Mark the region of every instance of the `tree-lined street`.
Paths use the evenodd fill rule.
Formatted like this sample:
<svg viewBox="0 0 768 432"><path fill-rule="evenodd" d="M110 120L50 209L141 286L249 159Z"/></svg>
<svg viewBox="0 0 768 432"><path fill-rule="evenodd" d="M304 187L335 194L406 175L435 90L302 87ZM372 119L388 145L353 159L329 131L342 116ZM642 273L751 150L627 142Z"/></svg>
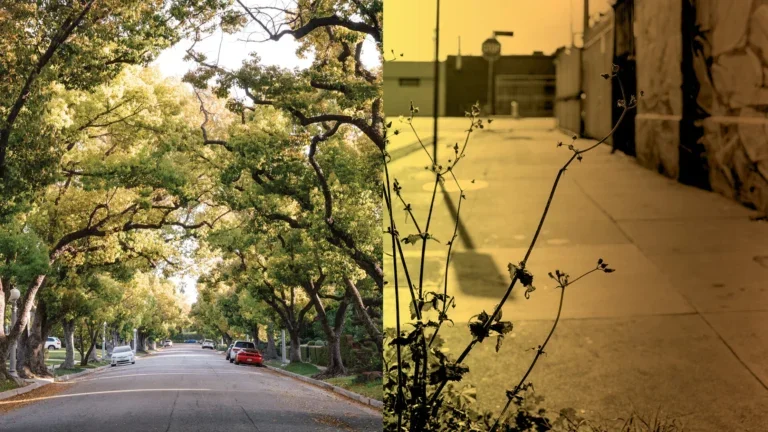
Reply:
<svg viewBox="0 0 768 432"><path fill-rule="evenodd" d="M63 389L48 397L17 408L7 401L0 401L0 421L4 432L47 430L82 432L111 430L172 431L298 431L316 432L335 431L381 431L381 413L337 395L263 368L230 364L222 354L202 349L196 344L177 344L158 353L138 359L135 365L113 367L78 379L71 383L49 384ZM20 397L34 398L34 392Z"/></svg>

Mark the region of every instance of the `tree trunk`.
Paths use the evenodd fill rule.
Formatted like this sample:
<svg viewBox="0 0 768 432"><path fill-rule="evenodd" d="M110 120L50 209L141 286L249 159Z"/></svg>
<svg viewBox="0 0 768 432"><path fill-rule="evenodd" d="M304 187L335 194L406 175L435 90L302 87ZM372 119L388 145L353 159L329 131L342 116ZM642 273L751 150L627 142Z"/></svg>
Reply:
<svg viewBox="0 0 768 432"><path fill-rule="evenodd" d="M47 377L51 376L45 363L45 342L51 325L47 321L47 314L44 302L40 301L36 310L34 319L28 324L29 328L29 332L22 332L19 345L17 368L20 376L24 378Z"/></svg>
<svg viewBox="0 0 768 432"><path fill-rule="evenodd" d="M95 354L95 345L98 334L94 327L90 323L86 325L87 332L87 336L88 344L88 348L86 353L81 356L81 366L87 366L89 361L97 361ZM85 336L81 343L85 347Z"/></svg>
<svg viewBox="0 0 768 432"><path fill-rule="evenodd" d="M0 321L0 357L2 365L0 368L3 376L0 376L0 381L5 377L8 379L14 379L18 384L24 381L13 378L8 374L5 364L5 360L10 358L10 351L14 341L18 341L24 328L29 320L29 316L35 296L45 280L45 275L40 275L32 281L23 297L19 299L18 304L17 320L14 326L9 326L8 332L6 332L5 325L5 320L6 296L13 287L8 280L0 280L0 317L3 317Z"/></svg>
<svg viewBox="0 0 768 432"><path fill-rule="evenodd" d="M223 332L221 332L221 336L224 342L227 346L231 344L233 341L232 337L227 333Z"/></svg>
<svg viewBox="0 0 768 432"><path fill-rule="evenodd" d="M7 342L11 339L3 337L4 338L0 338L0 355L2 355L0 362L0 385L4 385L6 381L14 381L18 387L24 384L22 379L11 376L7 367L5 360L9 353L10 346Z"/></svg>
<svg viewBox="0 0 768 432"><path fill-rule="evenodd" d="M62 325L64 333L64 337L66 346L66 352L65 359L63 363L61 363L60 368L70 369L74 369L74 329L75 319L66 320L66 319L62 321Z"/></svg>
<svg viewBox="0 0 768 432"><path fill-rule="evenodd" d="M333 326L329 323L326 311L319 294L319 291L322 285L322 278L317 282L308 281L304 287L317 313L317 318L329 344L328 355L328 365L325 371L321 375L324 377L332 377L346 374L347 370L343 363L340 347L340 339L346 312L349 303L347 297L340 301L334 321Z"/></svg>
<svg viewBox="0 0 768 432"><path fill-rule="evenodd" d="M292 363L297 362L301 362L300 341L299 332L296 328L295 330L289 330L289 334L291 339L290 343L289 356L289 361Z"/></svg>
<svg viewBox="0 0 768 432"><path fill-rule="evenodd" d="M274 331L273 324L269 323L267 327L267 346L265 355L267 359L274 359L278 357L276 348L275 344Z"/></svg>
<svg viewBox="0 0 768 432"><path fill-rule="evenodd" d="M340 335L331 340L328 341L328 368L321 374L324 376L332 376L343 375L347 373L347 370L343 363L340 345L341 338Z"/></svg>
<svg viewBox="0 0 768 432"><path fill-rule="evenodd" d="M255 323L252 329L252 333L254 344L257 349L259 348L259 325Z"/></svg>
<svg viewBox="0 0 768 432"><path fill-rule="evenodd" d="M375 342L379 353L383 353L383 343L382 336L379 325L374 322L363 302L362 297L354 282L346 276L344 276L344 280L347 294L352 298L355 309L361 319L368 334Z"/></svg>

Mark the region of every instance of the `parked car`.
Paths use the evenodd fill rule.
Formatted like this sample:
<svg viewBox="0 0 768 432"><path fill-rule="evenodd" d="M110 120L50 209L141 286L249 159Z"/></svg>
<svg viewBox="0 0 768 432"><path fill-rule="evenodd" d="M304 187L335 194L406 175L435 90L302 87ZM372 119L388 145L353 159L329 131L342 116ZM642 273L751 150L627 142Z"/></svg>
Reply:
<svg viewBox="0 0 768 432"><path fill-rule="evenodd" d="M256 348L253 342L243 341L235 341L230 351L229 358L230 363L233 363L235 360L238 352L244 349L256 349Z"/></svg>
<svg viewBox="0 0 768 432"><path fill-rule="evenodd" d="M165 340L161 342L161 346L164 347L173 347L173 342L170 340Z"/></svg>
<svg viewBox="0 0 768 432"><path fill-rule="evenodd" d="M202 343L202 349L204 349L208 348L212 350L215 350L215 345L214 341L207 339L205 339Z"/></svg>
<svg viewBox="0 0 768 432"><path fill-rule="evenodd" d="M49 350L61 349L62 345L61 341L56 337L48 337L45 344L45 347Z"/></svg>
<svg viewBox="0 0 768 432"><path fill-rule="evenodd" d="M225 360L229 361L230 359L230 353L234 345L234 343L233 343L229 345L225 353Z"/></svg>
<svg viewBox="0 0 768 432"><path fill-rule="evenodd" d="M197 343L197 341L193 339L187 339L189 340L185 340L184 343L193 343L191 344Z"/></svg>
<svg viewBox="0 0 768 432"><path fill-rule="evenodd" d="M258 350L245 348L238 351L235 357L234 363L237 365L244 364L253 364L259 366L263 366L263 358L261 354Z"/></svg>
<svg viewBox="0 0 768 432"><path fill-rule="evenodd" d="M127 345L119 346L114 348L111 355L111 366L113 367L119 364L135 364L135 356L133 351L131 347Z"/></svg>

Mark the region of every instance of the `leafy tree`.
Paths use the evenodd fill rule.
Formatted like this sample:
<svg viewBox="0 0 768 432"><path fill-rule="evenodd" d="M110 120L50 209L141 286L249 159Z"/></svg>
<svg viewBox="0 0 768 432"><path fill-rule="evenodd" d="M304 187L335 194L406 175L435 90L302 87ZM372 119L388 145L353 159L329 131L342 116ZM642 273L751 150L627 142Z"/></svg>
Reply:
<svg viewBox="0 0 768 432"><path fill-rule="evenodd" d="M113 82L90 92L62 89L52 106L50 115L72 119L65 131L70 140L59 166L59 180L38 194L31 208L20 219L26 232L32 233L43 242L39 250L47 250L47 264L53 268L64 262L69 267L113 263L125 253L146 261L151 267L170 269L179 264L170 259L191 230L205 230L227 212L206 201L210 184L205 166L198 165L185 148L186 140L195 126L193 120L198 113L193 96L180 83L161 79L154 70L128 69ZM48 275L45 271L27 277L20 318L9 335L0 336L0 349L4 352L26 324L37 294Z"/></svg>
<svg viewBox="0 0 768 432"><path fill-rule="evenodd" d="M0 14L0 76L5 77L0 84L0 197L0 218L4 219L25 207L37 191L55 181L58 171L56 166L66 147L61 141L61 123L42 121L52 96L52 88L63 86L68 89L89 90L108 82L118 75L126 64L148 64L163 49L178 41L187 32L202 29L227 1L207 0L81 0L65 2L24 1L5 2Z"/></svg>
<svg viewBox="0 0 768 432"><path fill-rule="evenodd" d="M305 211L315 210L307 198L306 185L313 184L320 187L323 199L321 223L325 226L327 240L345 253L382 288L380 236L370 245L356 236L350 219L338 207L340 198L322 164L323 144L338 134L364 155L360 159L367 170L355 174L366 177L368 188L376 193L381 190L379 157L366 158L385 148L381 95L381 69L367 70L360 59L365 38L370 36L381 53L381 28L383 2L379 0L357 1L337 0L320 4L301 0L275 14L275 8L249 6L238 0L229 12L240 24L226 30L233 31L248 24L258 26L266 40L277 40L289 34L301 43L297 55L313 52L314 60L311 67L302 71L292 71L277 67L261 65L257 55L236 71L227 71L191 48L188 53L201 67L187 75L186 80L202 90L214 81L214 92L220 97L227 97L233 88L243 89L247 100L231 99L229 107L246 119L245 112L253 112L257 118L265 113L259 107L272 106L288 117L295 132L293 140L312 168L292 182L287 182L264 170L268 166L249 159L262 154L238 153L240 135L234 136L232 141L209 138L203 127L205 145L218 145L227 150L241 155L251 163L248 175L269 192L292 198ZM230 168L230 178L238 178L238 169L247 168L242 164ZM368 149L362 149L364 142L375 144ZM309 184L307 174L316 179Z"/></svg>

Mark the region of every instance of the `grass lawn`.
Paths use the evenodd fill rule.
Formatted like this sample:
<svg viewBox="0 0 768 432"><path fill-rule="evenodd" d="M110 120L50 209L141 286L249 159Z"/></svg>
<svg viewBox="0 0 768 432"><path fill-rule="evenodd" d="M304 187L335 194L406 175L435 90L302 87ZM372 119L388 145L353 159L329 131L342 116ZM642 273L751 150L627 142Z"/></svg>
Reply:
<svg viewBox="0 0 768 432"><path fill-rule="evenodd" d="M286 367L282 367L281 362L277 360L270 360L265 363L269 366L282 369L293 373L305 376L311 376L319 373L321 371L315 365L308 363L289 363Z"/></svg>
<svg viewBox="0 0 768 432"><path fill-rule="evenodd" d="M379 401L383 400L382 380L378 380L367 383L359 383L355 382L356 375L351 376L347 376L330 378L323 380L331 384ZM301 375L310 377L321 372L315 365L308 363L291 363L284 367L281 366L281 362L277 360L270 360L265 362L266 365L284 370Z"/></svg>
<svg viewBox="0 0 768 432"><path fill-rule="evenodd" d="M334 385L376 400L382 401L383 399L382 380L377 380L366 383L359 383L355 382L356 376L343 376L339 377L330 378L323 380L333 385Z"/></svg>
<svg viewBox="0 0 768 432"><path fill-rule="evenodd" d="M108 362L89 362L88 366L80 366L79 363L76 363L75 367L71 369L63 369L55 368L55 376L60 376L78 373L84 371L88 369L93 369L102 366L108 365Z"/></svg>
<svg viewBox="0 0 768 432"><path fill-rule="evenodd" d="M18 387L14 381L10 380L6 380L5 382L0 382L0 393L1 393L5 391L12 390L18 388Z"/></svg>
<svg viewBox="0 0 768 432"><path fill-rule="evenodd" d="M65 359L66 355L66 349L60 349L58 350L48 350L48 357L46 360L46 365L50 366L55 365L62 363ZM81 357L78 351L74 351L74 358L75 362L79 362Z"/></svg>

